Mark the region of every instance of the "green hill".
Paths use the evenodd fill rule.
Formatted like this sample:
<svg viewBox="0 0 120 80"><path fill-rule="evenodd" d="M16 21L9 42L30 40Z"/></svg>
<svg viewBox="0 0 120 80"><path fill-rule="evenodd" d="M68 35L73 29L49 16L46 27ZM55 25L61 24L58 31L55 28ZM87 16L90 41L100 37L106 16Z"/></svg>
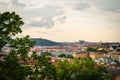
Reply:
<svg viewBox="0 0 120 80"><path fill-rule="evenodd" d="M47 39L39 38L31 38L32 41L33 39L36 43L36 45L41 46L53 46L62 45L62 43L52 41Z"/></svg>

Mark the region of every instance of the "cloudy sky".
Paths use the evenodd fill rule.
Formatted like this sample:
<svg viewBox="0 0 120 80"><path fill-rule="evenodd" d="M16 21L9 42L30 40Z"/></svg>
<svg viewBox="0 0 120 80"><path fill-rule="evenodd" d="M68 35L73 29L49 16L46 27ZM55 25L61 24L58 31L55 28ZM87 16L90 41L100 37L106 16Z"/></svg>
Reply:
<svg viewBox="0 0 120 80"><path fill-rule="evenodd" d="M76 41L80 40L93 41L120 41L120 0L0 0L0 12L10 11L10 12L14 11L22 17L25 23L22 27L23 31L23 33L18 35L18 36L22 36L29 35L32 37L39 37L48 39L56 41Z"/></svg>

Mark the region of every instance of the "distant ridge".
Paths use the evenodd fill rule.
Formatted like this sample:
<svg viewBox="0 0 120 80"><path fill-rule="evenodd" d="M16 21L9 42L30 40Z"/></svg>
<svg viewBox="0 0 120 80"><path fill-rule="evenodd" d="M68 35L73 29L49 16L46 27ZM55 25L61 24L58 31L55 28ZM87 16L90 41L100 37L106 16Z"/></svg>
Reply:
<svg viewBox="0 0 120 80"><path fill-rule="evenodd" d="M41 46L53 46L62 45L62 43L52 41L47 39L39 38L32 38L29 40L32 40L36 42L36 45Z"/></svg>

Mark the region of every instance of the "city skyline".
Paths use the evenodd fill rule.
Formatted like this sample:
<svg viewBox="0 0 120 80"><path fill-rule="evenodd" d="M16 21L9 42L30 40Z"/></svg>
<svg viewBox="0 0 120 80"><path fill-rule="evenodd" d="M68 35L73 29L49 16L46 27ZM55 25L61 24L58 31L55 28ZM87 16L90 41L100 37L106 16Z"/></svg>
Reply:
<svg viewBox="0 0 120 80"><path fill-rule="evenodd" d="M120 42L120 0L76 0L72 1L74 0L0 0L0 12L10 11L10 12L14 11L22 17L25 23L22 27L23 33L22 33L16 36L21 36L30 35L30 37L35 38L44 38L49 39L54 41L65 42L82 40L100 42L98 41L109 42Z"/></svg>

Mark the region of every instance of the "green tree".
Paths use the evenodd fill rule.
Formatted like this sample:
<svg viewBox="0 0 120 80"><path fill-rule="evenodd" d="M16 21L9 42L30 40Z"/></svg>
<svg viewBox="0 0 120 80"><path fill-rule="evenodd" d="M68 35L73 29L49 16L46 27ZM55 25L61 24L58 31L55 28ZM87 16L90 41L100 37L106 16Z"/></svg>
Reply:
<svg viewBox="0 0 120 80"><path fill-rule="evenodd" d="M96 64L92 60L88 58L84 59L77 59L75 58L74 60L70 62L66 60L65 61L61 61L58 63L57 70L58 77L56 78L59 80L112 80L110 75L105 68L104 68L100 66L96 68Z"/></svg>
<svg viewBox="0 0 120 80"><path fill-rule="evenodd" d="M48 52L42 52L41 55L50 56L52 56L52 54Z"/></svg>
<svg viewBox="0 0 120 80"><path fill-rule="evenodd" d="M11 51L7 57L5 57L3 61L0 61L0 80L25 80L26 78L30 72L30 67L24 66L23 66L20 64L15 51Z"/></svg>
<svg viewBox="0 0 120 80"><path fill-rule="evenodd" d="M34 80L56 80L56 76L55 78L56 73L56 69L54 65L53 65L49 62L49 58L46 56L45 55L41 56L36 55L36 54L34 51L32 57L30 58L27 57L28 52L30 51L34 44L34 41L31 41L28 36L21 38L12 39L12 37L19 33L23 32L22 31L20 27L21 26L23 25L23 21L21 20L22 18L14 12L10 13L11 12L6 12L2 14L0 14L0 50L3 49L1 48L7 44L9 44L9 46L11 49L10 53L5 57L2 59L0 59L0 80L23 80L27 79ZM30 66L26 66L28 58L30 60L31 60L35 61L35 65ZM26 64L21 63L21 61L25 63Z"/></svg>
<svg viewBox="0 0 120 80"><path fill-rule="evenodd" d="M31 68L33 69L31 74L30 75L29 79L32 80L57 80L57 74L55 66L50 62L49 63L50 57L44 55L38 56L35 54L32 55L32 56L35 61L36 59L37 63L35 64L36 65Z"/></svg>
<svg viewBox="0 0 120 80"><path fill-rule="evenodd" d="M2 51L3 46L6 46L4 45L9 44L11 49L11 50L7 56L2 59L0 59L0 80L25 80L29 73L30 69L30 67L29 66L25 66L20 63L18 56L20 53L20 56L23 56L23 54L27 55L25 54L31 49L29 48L33 46L33 42L29 40L29 37L27 36L23 38L12 39L12 37L19 33L23 32L22 31L20 27L21 26L24 24L21 17L14 12L10 13L11 12L6 12L1 14L0 15L0 51ZM22 58L21 60L23 60Z"/></svg>
<svg viewBox="0 0 120 80"><path fill-rule="evenodd" d="M87 51L97 52L97 49L95 48L89 47L88 46Z"/></svg>
<svg viewBox="0 0 120 80"><path fill-rule="evenodd" d="M67 60L63 60L65 61L61 61L58 63L57 70L57 80L71 80L71 75L70 71L71 71L69 64Z"/></svg>
<svg viewBox="0 0 120 80"><path fill-rule="evenodd" d="M58 57L61 57L73 59L73 56L70 54L67 55L62 53L63 54L58 55Z"/></svg>
<svg viewBox="0 0 120 80"><path fill-rule="evenodd" d="M35 43L35 42L30 40L28 35L22 38L17 38L9 41L11 42L9 42L10 46L9 47L17 52L17 54L19 54L22 60L26 61L27 59L27 55L28 53L31 49Z"/></svg>
<svg viewBox="0 0 120 80"><path fill-rule="evenodd" d="M59 57L66 57L66 54L63 54L63 53L58 56Z"/></svg>
<svg viewBox="0 0 120 80"><path fill-rule="evenodd" d="M73 59L74 57L70 54L69 54L65 57L68 58Z"/></svg>
<svg viewBox="0 0 120 80"><path fill-rule="evenodd" d="M25 23L23 22L21 17L18 17L20 16L15 13L16 12L9 13L11 12L3 12L5 13L0 13L0 50L1 52L2 47L6 45L8 43L12 36L16 36L15 35L22 32L21 28L19 27L21 26Z"/></svg>

